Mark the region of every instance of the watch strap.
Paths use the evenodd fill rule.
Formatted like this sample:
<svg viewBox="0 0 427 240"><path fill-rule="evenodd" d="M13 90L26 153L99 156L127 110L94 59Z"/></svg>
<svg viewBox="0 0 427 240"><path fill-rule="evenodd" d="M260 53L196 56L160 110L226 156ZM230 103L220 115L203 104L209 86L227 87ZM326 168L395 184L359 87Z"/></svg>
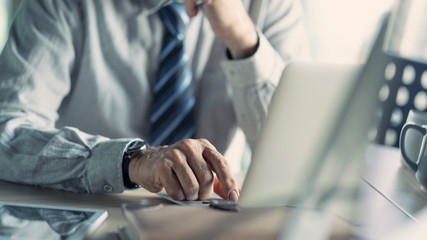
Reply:
<svg viewBox="0 0 427 240"><path fill-rule="evenodd" d="M137 184L133 183L130 179L129 174L129 166L130 160L133 155L137 153L139 154L143 152L145 149L145 142L138 140L129 144L123 156L122 165L122 169L123 181L125 188L130 189L134 189L139 188L141 187Z"/></svg>

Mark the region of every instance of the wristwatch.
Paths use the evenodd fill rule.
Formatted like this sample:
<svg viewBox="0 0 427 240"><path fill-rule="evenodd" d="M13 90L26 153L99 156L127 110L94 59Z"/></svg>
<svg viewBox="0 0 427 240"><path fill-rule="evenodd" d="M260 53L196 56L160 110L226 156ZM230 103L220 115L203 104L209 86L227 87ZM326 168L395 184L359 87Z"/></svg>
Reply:
<svg viewBox="0 0 427 240"><path fill-rule="evenodd" d="M124 154L122 164L122 170L123 180L125 188L130 189L140 188L140 186L139 185L132 182L131 181L129 175L129 163L132 156L143 153L146 149L146 144L144 141L138 140L137 141L131 142L128 146Z"/></svg>

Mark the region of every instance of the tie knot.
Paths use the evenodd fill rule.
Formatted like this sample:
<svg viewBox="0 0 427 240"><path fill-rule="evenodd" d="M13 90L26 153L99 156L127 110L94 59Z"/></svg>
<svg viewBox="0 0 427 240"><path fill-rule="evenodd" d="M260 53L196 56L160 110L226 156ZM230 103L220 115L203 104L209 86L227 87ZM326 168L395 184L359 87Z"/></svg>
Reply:
<svg viewBox="0 0 427 240"><path fill-rule="evenodd" d="M183 4L175 2L174 2L159 10L159 12L160 16L166 27L169 33L173 36L181 36L185 34L186 28L190 20L185 10L185 8Z"/></svg>

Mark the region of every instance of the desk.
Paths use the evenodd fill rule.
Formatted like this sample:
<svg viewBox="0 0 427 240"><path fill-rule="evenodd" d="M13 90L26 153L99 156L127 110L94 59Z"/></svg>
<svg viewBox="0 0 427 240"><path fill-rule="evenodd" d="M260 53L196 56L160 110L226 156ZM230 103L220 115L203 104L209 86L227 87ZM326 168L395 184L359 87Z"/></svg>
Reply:
<svg viewBox="0 0 427 240"><path fill-rule="evenodd" d="M398 149L381 146L372 146L368 148L366 161L367 171L363 177L362 190L364 197L361 203L360 220L362 224L355 228L356 235L370 239L375 239L398 227L403 223L416 220L418 212L427 205L427 194L416 181L408 169L400 167L400 157ZM108 210L108 219L92 234L91 239L119 239L117 233L117 226L125 224L120 208L122 203L140 203L141 201L150 202L165 203L165 200L159 198L155 195L144 190L127 191L122 194L79 194L47 189L42 189L0 181L0 201L56 205L74 207L96 208Z"/></svg>
<svg viewBox="0 0 427 240"><path fill-rule="evenodd" d="M421 209L427 206L427 192L416 179L412 170L401 164L400 157L400 153L399 149L395 148L381 146L372 146L367 149L366 170L363 179L374 189L402 211L409 217L416 220Z"/></svg>
<svg viewBox="0 0 427 240"><path fill-rule="evenodd" d="M366 154L366 163L361 185L362 195L359 212L357 217L360 225L355 231L363 238L372 239L376 239L387 234L410 222L416 222L419 217L418 214L427 204L427 193L417 181L413 173L408 169L402 166L400 159L400 154L399 149L385 146L372 145L368 147Z"/></svg>
<svg viewBox="0 0 427 240"><path fill-rule="evenodd" d="M145 202L166 203L166 201L158 197L154 194L142 189L131 191L126 191L122 194L96 194L74 193L49 189L34 188L34 187L10 183L0 181L0 201L8 202L41 204L73 207L90 208L103 209L108 211L108 216L104 223L97 229L91 237L91 239L119 239L117 232L117 227L120 225L124 225L125 221L122 215L120 207L122 203L138 203Z"/></svg>

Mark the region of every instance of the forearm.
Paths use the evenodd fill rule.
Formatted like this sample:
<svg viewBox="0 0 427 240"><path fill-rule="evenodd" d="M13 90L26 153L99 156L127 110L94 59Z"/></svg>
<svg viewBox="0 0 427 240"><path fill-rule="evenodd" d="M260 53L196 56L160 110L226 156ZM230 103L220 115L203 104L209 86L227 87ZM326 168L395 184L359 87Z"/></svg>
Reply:
<svg viewBox="0 0 427 240"><path fill-rule="evenodd" d="M250 16L257 19L257 26L259 39L258 43L258 47L253 55L247 58L234 60L224 61L222 66L226 74L227 79L232 91L231 97L239 126L243 129L248 140L253 147L260 133L261 127L267 114L270 101L279 82L283 71L288 62L302 60L310 60L310 55L308 41L304 25L303 12L300 3L294 0L281 0L257 1L253 0L258 4L256 9L252 11Z"/></svg>
<svg viewBox="0 0 427 240"><path fill-rule="evenodd" d="M239 0L205 0L202 7L204 14L208 20L216 37L222 39L230 51L232 56L237 59L249 57L256 51L258 43L258 38L255 26L246 11L243 1ZM199 8L197 4L198 0L186 0L185 5L189 16L193 17L198 14Z"/></svg>
<svg viewBox="0 0 427 240"><path fill-rule="evenodd" d="M285 64L280 57L262 34L259 34L259 46L255 54L248 58L237 60L226 60L222 62L222 67L232 91L231 96L235 113L237 118L238 123L244 132L249 142L253 146L258 138L263 122L267 114L270 101L279 82Z"/></svg>
<svg viewBox="0 0 427 240"><path fill-rule="evenodd" d="M89 135L74 128L68 127L57 129L43 127L36 115L11 109L0 108L0 179L2 180L62 190L77 192L123 192L123 185L121 169L121 162L123 155L123 151L131 139L125 139L111 140L105 137Z"/></svg>

